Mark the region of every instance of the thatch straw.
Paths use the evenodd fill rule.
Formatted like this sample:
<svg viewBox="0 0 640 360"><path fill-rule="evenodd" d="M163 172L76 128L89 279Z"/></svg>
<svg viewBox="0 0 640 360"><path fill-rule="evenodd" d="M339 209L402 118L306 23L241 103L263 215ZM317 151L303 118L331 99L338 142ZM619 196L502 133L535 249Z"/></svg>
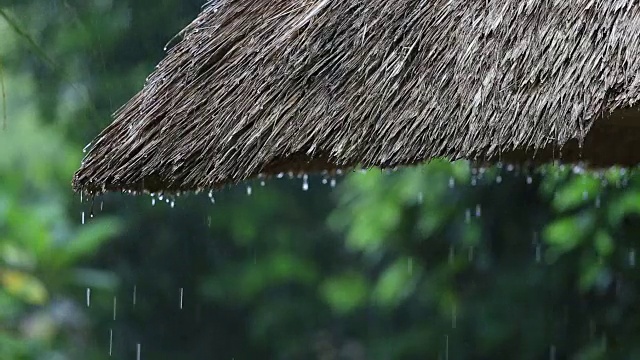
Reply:
<svg viewBox="0 0 640 360"><path fill-rule="evenodd" d="M212 188L279 171L310 171L359 165L388 167L419 163L435 157L514 161L583 160L599 167L614 164L631 165L640 162L640 119L634 106L640 97L640 4L631 0L584 0L562 1L540 0L232 0L210 3L182 33L182 37L149 78L143 89L115 114L115 120L97 138L73 181L74 189L92 192L115 190L190 190Z"/></svg>

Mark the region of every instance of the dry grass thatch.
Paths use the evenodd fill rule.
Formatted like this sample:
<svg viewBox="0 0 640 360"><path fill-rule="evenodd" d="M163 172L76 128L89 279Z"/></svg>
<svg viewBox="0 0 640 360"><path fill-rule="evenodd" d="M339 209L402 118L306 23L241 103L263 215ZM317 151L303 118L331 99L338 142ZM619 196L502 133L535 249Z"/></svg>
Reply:
<svg viewBox="0 0 640 360"><path fill-rule="evenodd" d="M115 114L115 120L98 136L73 181L74 189L92 192L115 190L190 190L217 187L256 176L290 170L310 171L359 165L388 167L422 162L435 157L514 161L583 160L596 166L631 165L640 162L640 119L635 105L640 97L640 4L632 0L394 0L225 0L208 4L182 34L182 39L172 47L139 93Z"/></svg>

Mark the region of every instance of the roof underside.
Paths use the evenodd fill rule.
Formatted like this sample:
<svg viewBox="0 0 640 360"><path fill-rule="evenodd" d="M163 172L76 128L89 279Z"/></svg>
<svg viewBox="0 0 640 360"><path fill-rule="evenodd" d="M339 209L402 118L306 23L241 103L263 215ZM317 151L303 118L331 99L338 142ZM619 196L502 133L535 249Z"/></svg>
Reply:
<svg viewBox="0 0 640 360"><path fill-rule="evenodd" d="M285 171L306 172L356 166L394 166L421 163L435 157L509 162L584 161L596 166L634 165L640 162L640 120L634 106L640 96L640 8L630 0L523 1L517 0L398 0L391 2L380 0L349 1L341 0L237 0L212 3L183 31L183 36L149 78L143 89L115 114L115 120L96 139L73 180L75 190L91 192L114 190L178 191L215 188L257 176Z"/></svg>

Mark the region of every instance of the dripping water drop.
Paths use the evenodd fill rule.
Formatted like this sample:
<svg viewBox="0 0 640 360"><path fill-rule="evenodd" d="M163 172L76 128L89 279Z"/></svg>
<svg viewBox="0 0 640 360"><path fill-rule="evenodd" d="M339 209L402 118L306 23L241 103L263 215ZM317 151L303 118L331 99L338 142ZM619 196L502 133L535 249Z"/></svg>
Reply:
<svg viewBox="0 0 640 360"><path fill-rule="evenodd" d="M252 188L251 186L247 186L246 191L246 192L249 197L252 193Z"/></svg>
<svg viewBox="0 0 640 360"><path fill-rule="evenodd" d="M303 191L307 191L309 187L308 179L308 175L306 174L303 175L303 180L302 189Z"/></svg>
<svg viewBox="0 0 640 360"><path fill-rule="evenodd" d="M183 309L183 300L184 290L185 289L181 288L179 290L179 308L182 309Z"/></svg>
<svg viewBox="0 0 640 360"><path fill-rule="evenodd" d="M116 320L117 306L117 299L115 295L113 298L113 318L114 322Z"/></svg>
<svg viewBox="0 0 640 360"><path fill-rule="evenodd" d="M91 290L90 288L86 288L86 303L87 307L90 307L91 297Z"/></svg>

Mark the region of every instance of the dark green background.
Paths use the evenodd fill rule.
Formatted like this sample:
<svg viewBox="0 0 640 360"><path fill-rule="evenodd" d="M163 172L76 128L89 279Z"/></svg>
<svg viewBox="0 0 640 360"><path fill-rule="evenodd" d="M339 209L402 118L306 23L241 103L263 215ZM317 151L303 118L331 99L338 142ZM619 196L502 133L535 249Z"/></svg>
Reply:
<svg viewBox="0 0 640 360"><path fill-rule="evenodd" d="M138 343L144 359L640 359L640 318L636 248L639 234L640 184L634 173L615 169L578 176L572 167L550 166L528 175L525 170L503 166L473 172L466 163L435 161L419 168L348 173L333 189L321 176L310 176L308 192L302 189L303 180L285 178L251 183L251 197L244 184L215 194L215 205L206 195L178 197L173 208L162 201L153 206L150 197L110 194L95 200L93 218L90 204L71 192L70 180L82 157L82 149L110 120L110 114L137 92L163 54L163 46L198 14L202 1L166 0L5 0L0 3L0 77L3 87L0 140L0 359L109 359L109 333L113 333L112 359L134 359ZM86 302L87 287L91 292L90 307Z"/></svg>

